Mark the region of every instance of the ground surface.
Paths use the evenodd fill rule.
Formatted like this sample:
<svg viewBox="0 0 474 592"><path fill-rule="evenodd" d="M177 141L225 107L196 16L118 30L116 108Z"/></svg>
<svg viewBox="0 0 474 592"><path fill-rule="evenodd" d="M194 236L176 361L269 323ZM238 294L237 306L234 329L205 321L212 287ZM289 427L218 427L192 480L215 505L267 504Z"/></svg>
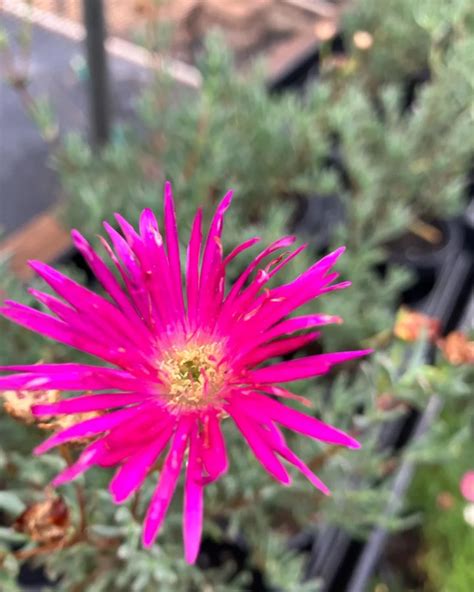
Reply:
<svg viewBox="0 0 474 592"><path fill-rule="evenodd" d="M270 73L277 73L286 62L306 49L317 40L321 23L333 22L337 20L343 0L332 2L324 0L109 0L103 0L109 34L122 37L145 44L153 45L153 23L160 23L164 28L172 31L171 35L174 55L188 63L194 63L200 52L205 35L215 29L220 30L235 53L237 61L241 66L256 56L266 58ZM77 21L82 19L82 0L31 0L34 6Z"/></svg>
<svg viewBox="0 0 474 592"><path fill-rule="evenodd" d="M149 24L158 19L160 23L172 23L174 31L172 37L175 56L192 63L201 50L203 38L214 27L220 28L242 64L247 63L249 57L264 55L267 59L270 75L275 75L296 57L317 41L317 24L336 22L341 2L331 3L321 0L161 0L157 10L153 0L104 0L109 35L144 41L150 29ZM3 63L0 81L0 231L4 238L61 199L59 184L51 165L51 148L40 135L28 113L26 103L7 80L9 67ZM57 117L60 135L72 129L87 134L88 114L87 74L81 64L84 60L83 42L73 35L61 34L36 25L31 28L32 40L28 58L19 67L20 72L28 74L30 93L36 97L47 96ZM110 58L111 112L113 119L131 117L138 90L149 75L147 69L124 59ZM32 6L77 23L82 22L82 0L29 0ZM15 39L21 29L20 21L6 10L0 13L1 26L10 40ZM22 53L14 45L13 53L16 57ZM10 0L4 4L26 4Z"/></svg>
<svg viewBox="0 0 474 592"><path fill-rule="evenodd" d="M265 55L270 75L276 75L317 40L317 24L334 22L338 19L340 1L333 3L322 0L159 0L103 0L109 34L146 43L152 21L171 24L174 56L193 63L201 50L204 36L215 27L220 28L240 63L247 63L249 57ZM29 117L25 104L2 75L0 82L0 233L7 234L50 206L60 197L56 178L49 161L50 150ZM78 76L77 65L83 58L83 42L33 25L30 56L25 69L31 81L29 87L33 96L47 96L58 118L61 133L72 129L86 132L88 119L87 81ZM128 117L133 110L133 101L145 75L145 69L121 59L110 59L113 116ZM82 0L29 0L32 6L75 22L82 22ZM19 29L19 20L4 11L0 15L2 27L10 38L14 38Z"/></svg>
<svg viewBox="0 0 474 592"><path fill-rule="evenodd" d="M25 105L18 94L3 76L0 82L0 222L4 235L24 224L37 214L45 210L60 198L59 186L50 162L50 147L41 137L37 128L29 116ZM87 79L80 79L74 66L83 58L83 43L35 26L32 30L32 50L28 65L31 93L36 97L48 97L59 122L60 134L75 129L82 133L88 133L88 108ZM110 59L111 111L114 118L128 119L132 116L138 91L149 76L146 70L124 60L115 58ZM19 29L19 20L2 12L0 16L2 28L6 30L9 37L14 38Z"/></svg>

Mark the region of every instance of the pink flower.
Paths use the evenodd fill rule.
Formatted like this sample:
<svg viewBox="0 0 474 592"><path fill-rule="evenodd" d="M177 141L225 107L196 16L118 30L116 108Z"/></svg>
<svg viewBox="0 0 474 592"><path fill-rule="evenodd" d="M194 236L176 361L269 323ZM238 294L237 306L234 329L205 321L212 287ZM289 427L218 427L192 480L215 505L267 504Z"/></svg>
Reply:
<svg viewBox="0 0 474 592"><path fill-rule="evenodd" d="M466 472L462 478L460 484L460 489L463 496L467 501L474 503L474 470Z"/></svg>
<svg viewBox="0 0 474 592"><path fill-rule="evenodd" d="M292 481L284 461L295 466L324 494L329 490L287 446L281 426L329 444L358 448L359 444L343 432L277 401L274 397L305 401L277 384L326 374L334 364L366 355L370 350L313 355L264 365L270 358L292 352L318 337L318 332L297 333L341 320L321 313L287 318L296 309L322 294L348 286L348 282L332 284L339 274L329 271L343 251L342 247L316 263L291 282L272 289L265 285L305 247L285 252L296 240L289 235L272 243L255 258L226 293L225 276L228 263L260 239L249 239L224 257L221 239L224 217L232 198L228 192L217 208L205 241L202 234L202 210L198 210L192 226L185 265L186 282L183 290L178 235L171 185L166 184L164 199L164 242L153 213L147 209L141 214L138 233L122 216L115 216L122 234L105 222L112 246L101 238L104 249L121 277L121 284L79 232L73 230L72 239L109 296L109 300L80 285L44 264L33 260L30 264L60 298L32 288L30 292L54 314L48 314L9 300L0 311L6 317L27 328L99 358L108 364L102 366L74 363L8 366L2 369L19 373L0 377L0 390L15 389L38 391L48 389L96 392L33 407L36 416L101 412L97 416L58 431L34 450L37 455L78 438L93 438L75 462L56 477L55 486L70 481L94 465L117 468L109 489L116 504L125 501L140 487L167 446L166 457L144 522L143 543L148 547L154 543L176 487L182 465L186 461L183 531L186 561L194 562L199 550L203 518L203 489L227 471L228 461L220 422L229 415L256 457L270 475L286 486ZM266 265L262 261L279 250L280 254Z"/></svg>

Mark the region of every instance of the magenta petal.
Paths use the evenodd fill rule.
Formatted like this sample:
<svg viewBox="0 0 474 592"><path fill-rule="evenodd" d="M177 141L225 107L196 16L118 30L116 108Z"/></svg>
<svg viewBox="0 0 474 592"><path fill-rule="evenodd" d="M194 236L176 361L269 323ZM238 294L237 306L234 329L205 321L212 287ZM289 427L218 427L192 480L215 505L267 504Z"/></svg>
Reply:
<svg viewBox="0 0 474 592"><path fill-rule="evenodd" d="M236 247L228 254L224 260L224 265L226 266L235 258L241 253L254 245L260 241L262 237L253 237L242 243Z"/></svg>
<svg viewBox="0 0 474 592"><path fill-rule="evenodd" d="M199 297L199 271L200 255L202 239L202 209L199 208L194 219L187 251L186 271L187 287L187 297L188 319L191 328L195 328Z"/></svg>
<svg viewBox="0 0 474 592"><path fill-rule="evenodd" d="M141 411L141 407L136 407L129 409L124 409L78 423L53 435L34 449L35 454L42 454L59 445L75 439L87 438L109 430L114 427L131 418L137 413Z"/></svg>
<svg viewBox="0 0 474 592"><path fill-rule="evenodd" d="M326 275L328 263L334 262L334 257L329 256L324 264L322 259L291 282L270 290L263 307L258 316L249 323L246 329L246 334L250 331L260 334L304 304L332 289L339 289L345 287L344 283L329 287L327 286L338 277L337 273ZM242 323L237 323L233 330L242 333Z"/></svg>
<svg viewBox="0 0 474 592"><path fill-rule="evenodd" d="M102 439L93 443L83 450L77 461L73 464L67 467L54 478L52 485L56 487L73 480L86 471L96 462L104 450L104 444Z"/></svg>
<svg viewBox="0 0 474 592"><path fill-rule="evenodd" d="M277 264L270 270L269 274L270 278L274 276L283 268L287 265L302 252L307 248L308 244L303 244L296 249L285 257Z"/></svg>
<svg viewBox="0 0 474 592"><path fill-rule="evenodd" d="M142 539L145 547L151 547L158 534L161 525L163 521L175 490L188 440L188 435L193 423L194 418L185 415L179 422L170 450L166 459L160 476L158 485L152 497L145 519Z"/></svg>
<svg viewBox="0 0 474 592"><path fill-rule="evenodd" d="M111 482L109 488L115 502L120 503L124 501L136 490L140 487L145 479L156 460L170 439L172 428L172 422L167 425L163 426L163 430L158 434L153 436L153 442L147 446L142 446L137 453L131 456L118 470Z"/></svg>
<svg viewBox="0 0 474 592"><path fill-rule="evenodd" d="M209 229L202 260L199 292L198 317L200 324L204 327L214 326L216 317L216 312L220 307L223 300L225 268L223 264L223 249L221 239L225 213L230 205L232 198L232 191L229 191L220 202L217 208Z"/></svg>
<svg viewBox="0 0 474 592"><path fill-rule="evenodd" d="M315 268L322 273L326 273L330 268L334 266L337 261L346 250L346 246L341 246L321 259L312 266L306 273L311 273Z"/></svg>
<svg viewBox="0 0 474 592"><path fill-rule="evenodd" d="M126 424L120 424L110 429L103 439L107 451L99 459L98 464L102 466L113 466L123 462L130 457L146 447L158 437L166 426L175 422L175 418L171 416L165 409L154 404L148 404L143 406L142 412L137 414L126 421ZM126 440L124 437L124 430L126 430Z"/></svg>
<svg viewBox="0 0 474 592"><path fill-rule="evenodd" d="M140 231L145 245L146 257L143 262L145 278L153 302L159 313L162 320L164 329L169 326L175 326L182 323L182 310L177 308L178 297L176 293L177 287L172 277L168 257L165 252L163 239L160 233L157 221L152 211L146 208L142 213L140 219Z"/></svg>
<svg viewBox="0 0 474 592"><path fill-rule="evenodd" d="M247 281L251 274L257 267L261 261L274 252L291 245L295 242L296 238L293 236L286 236L275 241L266 248L253 260L239 277L230 290L227 299L230 303L235 298Z"/></svg>
<svg viewBox="0 0 474 592"><path fill-rule="evenodd" d="M313 332L307 334L285 339L274 341L262 346L258 347L246 354L241 363L245 363L249 367L257 365L273 357L281 356L291 352L293 352L312 342L320 336L320 332Z"/></svg>
<svg viewBox="0 0 474 592"><path fill-rule="evenodd" d="M67 324L60 320L52 317L45 313L36 310L23 304L10 301L6 301L5 306L0 308L0 314L18 324L34 332L41 333L47 337L66 343L68 346L80 340L74 338L74 334L72 334Z"/></svg>
<svg viewBox="0 0 474 592"><path fill-rule="evenodd" d="M122 426L118 425L117 427L112 428L104 438L106 441L108 449L112 450L123 448L129 444L133 447L137 445L145 444L149 442L151 433L159 432L161 427L169 422L170 414L163 408L154 403L143 405L143 412L136 415L127 421L126 425L127 433L127 439L124 443L124 435Z"/></svg>
<svg viewBox="0 0 474 592"><path fill-rule="evenodd" d="M108 468L115 467L120 464L127 461L132 456L138 452L144 444L143 442L134 443L132 444L128 444L112 450L107 449L106 452L97 459L97 465L103 468ZM106 436L102 439L106 440Z"/></svg>
<svg viewBox="0 0 474 592"><path fill-rule="evenodd" d="M128 243L134 252L138 254L143 248L141 238L131 224L118 213L115 213L114 216L116 220L119 225L122 232Z"/></svg>
<svg viewBox="0 0 474 592"><path fill-rule="evenodd" d="M110 323L110 327L116 327L125 332L132 340L136 334L127 329L130 324L128 320L118 308L109 301L60 273L53 268L43 263L36 261L29 261L29 264L35 272L39 275L63 298L79 311L90 314L90 322L95 322L99 319L104 323Z"/></svg>
<svg viewBox="0 0 474 592"><path fill-rule="evenodd" d="M124 371L111 368L82 364L65 363L59 364L17 365L0 367L0 370L19 371L24 371L24 373L0 377L0 390L19 389L35 391L48 389L69 390L91 390L118 389L135 392L155 392L157 379L154 383L137 378Z"/></svg>
<svg viewBox="0 0 474 592"><path fill-rule="evenodd" d="M323 277L335 264L340 257L345 251L345 247L342 246L330 253L315 263L302 274L299 277L296 281L306 279L310 277Z"/></svg>
<svg viewBox="0 0 474 592"><path fill-rule="evenodd" d="M138 283L140 283L141 273L138 256L132 249L128 243L117 230L107 222L104 222L103 225L108 234L117 254L122 262L124 267L130 278L134 280Z"/></svg>
<svg viewBox="0 0 474 592"><path fill-rule="evenodd" d="M203 256L202 276L205 277L210 273L212 266L215 262L214 257L215 253L220 251L215 248L220 246L218 243L222 234L225 213L229 207L232 200L233 192L229 190L223 198L217 208L213 220L212 220L207 238Z"/></svg>
<svg viewBox="0 0 474 592"><path fill-rule="evenodd" d="M312 484L326 495L330 495L330 491L327 487L307 466L287 445L284 437L280 430L272 423L264 422L263 426L265 429L264 436L279 455L299 469L302 474L305 475Z"/></svg>
<svg viewBox="0 0 474 592"><path fill-rule="evenodd" d="M253 380L258 383L268 383L285 382L307 378L323 374L329 371L334 364L343 362L370 354L373 350L358 350L360 351L339 352L310 356L273 365L252 371L251 374Z"/></svg>
<svg viewBox="0 0 474 592"><path fill-rule="evenodd" d="M114 255L113 260L118 267L136 306L139 311L142 318L149 322L150 320L150 309L148 303L149 295L145 289L144 276L138 254L133 251L125 239L110 225L105 221L103 225L109 235L115 250L123 264L121 264Z"/></svg>
<svg viewBox="0 0 474 592"><path fill-rule="evenodd" d="M85 259L91 269L108 294L114 299L117 305L132 323L135 331L144 339L149 340L152 336L147 331L146 327L142 322L129 298L123 290L115 277L84 237L78 231L73 230L71 234L75 245Z"/></svg>
<svg viewBox="0 0 474 592"><path fill-rule="evenodd" d="M242 434L248 443L258 461L260 462L267 472L284 485L289 485L291 482L291 478L283 465L277 458L272 450L259 433L258 427L235 405L230 404L227 409Z"/></svg>
<svg viewBox="0 0 474 592"><path fill-rule="evenodd" d="M295 453L288 448L283 448L285 449L279 450L279 454L289 462L299 469L304 476L319 490L326 495L330 495L330 490L309 468Z"/></svg>
<svg viewBox="0 0 474 592"><path fill-rule="evenodd" d="M326 287L325 288L321 290L321 294L343 289L350 287L353 283L349 281L345 281L334 285Z"/></svg>
<svg viewBox="0 0 474 592"><path fill-rule="evenodd" d="M342 321L341 317L323 314L316 314L314 315L306 315L292 318L281 322L267 331L266 335L268 339L273 339L279 336L301 330L333 323L341 323Z"/></svg>
<svg viewBox="0 0 474 592"><path fill-rule="evenodd" d="M164 215L166 242L171 276L174 286L174 292L178 301L177 303L181 315L184 314L184 310L182 290L180 251L179 246L179 241L174 202L172 192L171 184L166 181L164 193Z"/></svg>
<svg viewBox="0 0 474 592"><path fill-rule="evenodd" d="M185 559L190 564L195 563L199 550L201 540L203 524L204 498L204 488L202 482L202 460L200 457L200 451L201 447L197 430L197 426L194 427L191 437L187 470L184 495L183 528L183 535L185 551Z"/></svg>
<svg viewBox="0 0 474 592"><path fill-rule="evenodd" d="M216 480L228 470L228 459L226 450L226 446L220 425L220 421L215 414L209 414L204 420L204 433L201 439L201 452L204 466L208 475L205 479L205 482L208 483Z"/></svg>
<svg viewBox="0 0 474 592"><path fill-rule="evenodd" d="M259 420L266 418L275 421L285 427L294 431L327 443L354 448L360 448L360 444L353 438L341 431L319 420L304 414L263 395L257 393L253 393L246 396L242 401L237 401L240 406L245 405L247 412L251 414L254 419Z"/></svg>
<svg viewBox="0 0 474 592"><path fill-rule="evenodd" d="M469 502L474 503L474 470L470 470L465 473L462 478L460 482L460 489L461 493L465 499Z"/></svg>
<svg viewBox="0 0 474 592"><path fill-rule="evenodd" d="M113 363L115 362L115 355L111 355L111 348L90 338L87 334L83 334L63 321L27 306L16 302L6 301L6 306L0 309L0 314L22 326L32 331L42 334L47 337L55 340Z"/></svg>
<svg viewBox="0 0 474 592"><path fill-rule="evenodd" d="M40 302L50 309L50 310L62 320L68 322L72 315L75 317L79 316L76 310L56 297L33 288L28 288L28 292Z"/></svg>
<svg viewBox="0 0 474 592"><path fill-rule="evenodd" d="M111 394L99 394L89 395L67 399L55 403L32 405L32 412L37 416L81 413L126 406L142 402L146 399L146 395L135 393L113 393Z"/></svg>
<svg viewBox="0 0 474 592"><path fill-rule="evenodd" d="M290 399L298 402L308 407L312 407L313 405L312 401L305 397L294 393L289 391L281 386L277 386L267 384L263 385L255 385L255 390L264 392L278 397Z"/></svg>
<svg viewBox="0 0 474 592"><path fill-rule="evenodd" d="M143 352L137 349L136 344L132 344L126 336L114 330L111 324L104 326L93 321L90 315L84 315L55 297L37 290L30 288L29 292L40 302L46 306L62 321L67 324L71 337L69 344L77 347L82 344L81 349L97 355L117 365L129 365L131 361L139 364L143 362Z"/></svg>

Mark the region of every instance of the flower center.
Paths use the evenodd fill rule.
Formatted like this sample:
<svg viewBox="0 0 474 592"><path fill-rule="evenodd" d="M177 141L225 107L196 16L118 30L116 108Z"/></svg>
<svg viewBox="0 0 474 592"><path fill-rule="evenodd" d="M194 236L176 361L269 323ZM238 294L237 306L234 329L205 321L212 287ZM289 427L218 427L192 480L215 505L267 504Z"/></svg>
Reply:
<svg viewBox="0 0 474 592"><path fill-rule="evenodd" d="M166 386L165 395L168 405L177 412L190 411L204 408L217 402L226 378L226 367L222 362L222 349L216 344L199 344L191 343L181 348L176 347L169 350L161 362L159 368Z"/></svg>

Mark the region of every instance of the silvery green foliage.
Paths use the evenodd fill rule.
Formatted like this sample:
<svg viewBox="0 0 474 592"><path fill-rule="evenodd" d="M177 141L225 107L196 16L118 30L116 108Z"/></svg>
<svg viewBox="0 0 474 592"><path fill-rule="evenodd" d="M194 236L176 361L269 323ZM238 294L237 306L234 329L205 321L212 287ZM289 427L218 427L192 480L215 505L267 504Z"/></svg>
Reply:
<svg viewBox="0 0 474 592"><path fill-rule="evenodd" d="M93 590L153 591L158 586L163 590L249 590L253 569L262 570L268 584L280 585L282 590L299 590L305 558L289 549L288 544L294 534L327 522L341 526L358 537L363 537L376 522L395 529L408 522L397 518L385 520L383 510L390 489L389 462L393 462L389 453L377 449L376 427L403 414L401 407L385 411L377 405L379 394L387 392L423 409L427 396L440 384L434 373L443 377L443 396L468 397L469 378L443 362L436 367L410 367L401 377L398 370L405 353L405 345L393 342L391 347L378 354L374 360L365 362L355 371L340 373L332 383L320 380L299 387L299 391L312 398L317 412L326 420L359 433L363 446L360 452L329 449L298 437L292 438L291 446L313 466L318 466L321 477L333 486L332 498L323 498L297 474L291 488L283 488L265 475L229 423L224 425L230 450L231 470L227 476L207 489L205 535L207 541L247 549L249 559L236 576L236 567L231 555L218 568L204 569L187 566L182 558L181 537L181 494L174 500L158 544L150 551L143 550L140 543L141 520L156 479L156 474L151 476L139 499L118 508L112 504L105 486L111 475L104 470L93 470L77 482L85 491L88 521L88 540L65 549L39 556L35 561L43 565L52 579L61 578L56 588L60 590L82 589ZM2 453L0 459L0 479L9 486L0 494L0 504L7 526L28 505L44 497L44 488L55 473L64 466L64 460L56 453L37 458L30 455L30 449L39 439L39 431L33 427L24 427L2 414L0 421L2 432ZM459 444L459 435L448 440L434 430L432 440L405 452L422 461L431 462L442 445L446 450ZM70 484L60 489L70 509L73 525L79 520L75 484ZM8 527L0 529L0 539L5 553L10 544L26 542L26 548L34 546ZM4 559L5 570L13 579L18 567L11 552ZM307 582L307 590L317 590L317 582Z"/></svg>
<svg viewBox="0 0 474 592"><path fill-rule="evenodd" d="M419 78L423 71L432 66L432 60L439 52L443 52L461 37L467 37L472 30L472 7L469 0L455 0L451 2L420 0L415 3L408 0L386 0L382 5L376 0L360 0L343 15L342 25L346 41L357 54L353 36L358 31L368 32L373 38L373 51L364 54L365 67L364 75L373 88L387 83L402 82L414 78Z"/></svg>
<svg viewBox="0 0 474 592"><path fill-rule="evenodd" d="M232 426L224 425L231 461L229 474L206 489L206 542L232 550L222 555L214 566L189 567L182 560L180 494L175 497L158 543L150 552L141 549L139 528L158 473L151 476L140 498L117 508L106 491L111 472L94 470L77 481L86 490L87 540L70 547L40 555L33 561L44 566L58 590L98 592L249 591L256 571L263 574L267 587L285 592L318 590L318 581L302 583L306 557L291 550L290 542L297 533L327 523L339 525L362 538L375 523L397 528L407 523L399 516L387 522L383 515L395 459L377 446L378 427L405 412L399 404L387 410L379 405L380 394L389 393L409 406L422 408L435 390L448 399L466 400L472 376L441 361L426 367L420 359L400 373L407 347L389 337L400 292L410 279L407 271L391 267L383 279L374 269L386 260L386 244L424 214L443 216L459 209L474 134L469 106L472 95L472 57L465 0L452 2L446 19L441 2L377 2L365 0L347 18L347 31L367 30L376 40L369 54L350 53L350 69L323 70L322 79L301 95L268 96L261 70L244 80L236 75L230 57L214 39L202 64L203 88L200 94L185 92L160 76L144 95L141 106L141 131L116 129L112 143L97 156L78 135L67 136L54 161L69 199L65 219L92 238L103 220L118 210L132 222L144 206L159 210L163 178L172 179L177 198L180 232L189 232L192 213L203 203L207 214L228 186L236 190L236 200L226 222L225 248L260 233L265 244L287 232L301 196L338 195L344 206L344 222L332 230L332 244L347 244L348 249L337 269L353 282L351 289L330 295L317 303L321 311L344 316L345 324L325 329L321 342L328 351L375 344L377 355L327 378L291 385L294 391L309 398L322 419L357 434L363 445L361 451L336 450L293 436L291 445L333 489L332 498L324 498L296 473L291 489L275 484L258 465ZM35 544L9 527L27 505L44 498L44 488L65 462L57 452L38 458L31 455L32 448L45 434L35 427L21 425L0 410L0 508L3 525L0 529L0 589L13 592L19 566L12 549ZM79 359L79 355L1 320L0 363ZM449 451L469 442L469 427L456 435L439 425L414 449L405 452L423 463L449 458ZM421 86L412 108L402 113L406 77L415 75L425 68L430 70L431 81ZM301 231L301 239L310 241L309 251L286 270L283 281L295 276L315 260L314 237ZM23 287L1 268L1 293L28 302ZM77 491L74 483L61 488L75 526L79 520ZM231 280L246 261L235 261L229 275Z"/></svg>

